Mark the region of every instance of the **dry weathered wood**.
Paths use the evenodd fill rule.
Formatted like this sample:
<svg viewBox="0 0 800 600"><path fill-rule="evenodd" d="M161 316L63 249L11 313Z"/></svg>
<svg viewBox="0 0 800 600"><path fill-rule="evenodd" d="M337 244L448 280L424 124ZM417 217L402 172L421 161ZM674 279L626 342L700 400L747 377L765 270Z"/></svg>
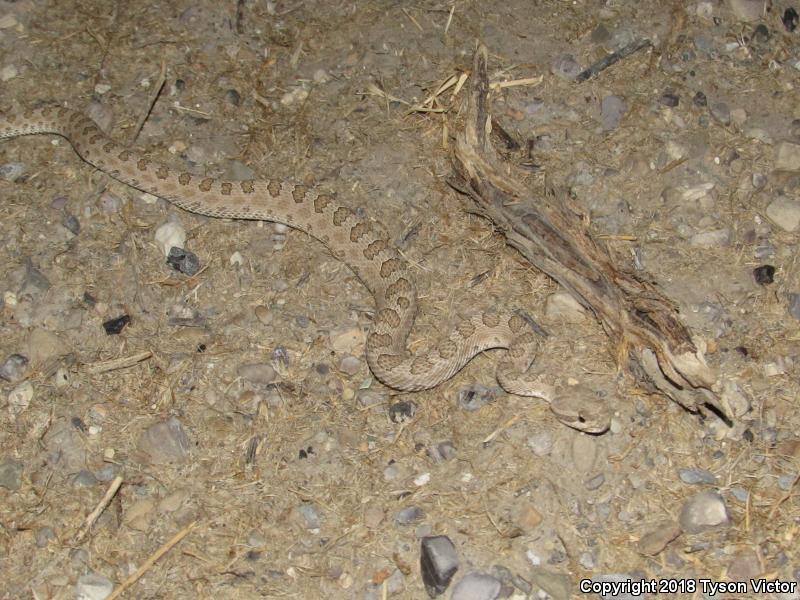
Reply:
<svg viewBox="0 0 800 600"><path fill-rule="evenodd" d="M511 245L536 267L560 283L583 305L594 313L618 348L617 358L619 367L630 373L645 387L659 390L694 413L712 405L718 413L727 414L712 390L716 377L704 360L704 342L693 338L680 319L676 306L649 282L614 265L606 249L594 241L579 210L573 206L566 194L537 197L515 177L513 165L501 160L490 142L492 121L488 103L489 89L486 48L480 45L475 55L464 128L457 138L454 150L454 166L460 180L456 186L469 194L476 204L479 213L490 219Z"/></svg>

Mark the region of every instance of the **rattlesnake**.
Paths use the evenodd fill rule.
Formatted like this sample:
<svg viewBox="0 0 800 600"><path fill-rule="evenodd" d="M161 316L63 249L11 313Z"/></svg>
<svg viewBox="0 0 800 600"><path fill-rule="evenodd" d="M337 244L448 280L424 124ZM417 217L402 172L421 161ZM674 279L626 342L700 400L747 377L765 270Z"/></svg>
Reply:
<svg viewBox="0 0 800 600"><path fill-rule="evenodd" d="M557 418L571 427L592 433L607 429L607 417L591 402L584 402L573 397L555 398L553 388L527 372L540 345L524 316L516 312L483 311L463 319L428 351L412 354L405 346L417 312L416 290L406 262L392 245L381 227L340 204L333 195L296 183L272 180L227 181L175 171L136 152L120 146L105 135L91 119L79 112L57 106L44 106L14 114L0 114L0 139L32 134L57 134L67 139L82 159L121 182L163 198L186 211L213 217L278 222L303 231L324 243L335 257L348 265L374 296L377 305L373 323L366 340L366 359L374 375L387 386L403 391L416 391L431 388L452 377L476 355L489 348L505 348L508 352L498 365L497 378L501 386L510 393L547 400Z"/></svg>

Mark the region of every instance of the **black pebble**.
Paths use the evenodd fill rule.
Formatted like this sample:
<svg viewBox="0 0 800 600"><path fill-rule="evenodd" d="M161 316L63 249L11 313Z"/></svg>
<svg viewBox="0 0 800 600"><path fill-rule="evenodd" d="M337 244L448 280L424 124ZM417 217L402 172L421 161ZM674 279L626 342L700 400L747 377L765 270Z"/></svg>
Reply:
<svg viewBox="0 0 800 600"><path fill-rule="evenodd" d="M782 21L785 28L788 32L793 32L796 28L800 19L800 15L798 13L793 7L788 7L784 12L782 17Z"/></svg>
<svg viewBox="0 0 800 600"><path fill-rule="evenodd" d="M170 250L166 261L169 266L178 271L189 276L196 274L200 269L200 262L197 256L192 252L173 246Z"/></svg>
<svg viewBox="0 0 800 600"><path fill-rule="evenodd" d="M693 100L694 104L699 107L703 107L707 106L707 96L701 91L699 91L694 95Z"/></svg>
<svg viewBox="0 0 800 600"><path fill-rule="evenodd" d="M80 224L79 220L73 214L68 214L64 216L62 221L62 225L72 233L75 235L78 235L80 231Z"/></svg>
<svg viewBox="0 0 800 600"><path fill-rule="evenodd" d="M677 107L679 104L679 98L676 94L669 92L665 92L659 99L659 103L665 106L670 107Z"/></svg>
<svg viewBox="0 0 800 600"><path fill-rule="evenodd" d="M122 316L109 320L103 323L103 327L108 335L115 335L121 333L125 326L129 324L131 320L130 315L122 315Z"/></svg>
<svg viewBox="0 0 800 600"><path fill-rule="evenodd" d="M413 419L417 409L416 404L410 401L400 401L390 405L389 412L390 420L394 423L398 424L407 422Z"/></svg>
<svg viewBox="0 0 800 600"><path fill-rule="evenodd" d="M429 597L433 598L443 593L447 588L453 576L458 569L458 557L452 541L446 536L429 536L421 539L421 548L420 563L422 579Z"/></svg>
<svg viewBox="0 0 800 600"><path fill-rule="evenodd" d="M239 106L241 102L241 97L238 91L234 89L230 89L226 91L225 97L227 101L231 104L235 106Z"/></svg>
<svg viewBox="0 0 800 600"><path fill-rule="evenodd" d="M175 82L175 88L178 92L182 92L186 88L186 84L184 80L180 79L176 79Z"/></svg>
<svg viewBox="0 0 800 600"><path fill-rule="evenodd" d="M752 36L754 42L763 44L767 42L770 38L770 34L768 28L763 24L759 24L755 29Z"/></svg>
<svg viewBox="0 0 800 600"><path fill-rule="evenodd" d="M775 267L771 265L761 265L763 266L756 267L753 271L753 273L756 283L762 285L767 285L773 283L775 271Z"/></svg>
<svg viewBox="0 0 800 600"><path fill-rule="evenodd" d="M97 301L96 300L92 294L88 291L84 291L83 297L83 301L86 305L90 307L90 308L95 306Z"/></svg>

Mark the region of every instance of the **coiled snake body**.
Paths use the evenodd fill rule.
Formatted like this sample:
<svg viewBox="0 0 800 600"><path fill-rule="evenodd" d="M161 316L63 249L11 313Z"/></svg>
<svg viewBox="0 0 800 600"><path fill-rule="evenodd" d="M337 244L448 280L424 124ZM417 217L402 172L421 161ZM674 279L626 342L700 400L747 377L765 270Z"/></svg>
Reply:
<svg viewBox="0 0 800 600"><path fill-rule="evenodd" d="M375 297L376 312L366 343L366 359L374 375L385 384L398 390L413 391L431 388L450 378L477 354L489 348L504 348L508 351L496 370L500 386L510 393L546 399L559 420L572 427L597 433L607 427L606 419L597 415L590 404L571 403L553 397L553 390L528 373L538 347L538 340L523 317L514 312L480 312L461 320L450 332L425 352L410 354L405 345L417 312L416 291L407 264L379 227L337 202L335 196L296 183L272 180L228 181L176 171L119 145L106 136L94 122L82 113L58 106L46 106L19 113L0 115L0 139L32 134L56 134L67 139L82 159L121 182L163 198L186 211L214 217L278 222L303 231L324 243L336 258L346 263Z"/></svg>

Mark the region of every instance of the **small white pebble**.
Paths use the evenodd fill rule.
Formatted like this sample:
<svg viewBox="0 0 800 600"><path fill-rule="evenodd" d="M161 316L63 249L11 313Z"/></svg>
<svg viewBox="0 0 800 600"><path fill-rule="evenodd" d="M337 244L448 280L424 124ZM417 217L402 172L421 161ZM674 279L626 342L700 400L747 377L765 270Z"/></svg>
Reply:
<svg viewBox="0 0 800 600"><path fill-rule="evenodd" d="M155 241L165 256L169 256L169 252L172 247L185 248L186 238L186 232L180 222L174 221L170 221L161 225L155 232Z"/></svg>
<svg viewBox="0 0 800 600"><path fill-rule="evenodd" d="M282 223L273 223L273 228L274 232L280 234L285 233L288 231L289 227L286 225Z"/></svg>
<svg viewBox="0 0 800 600"><path fill-rule="evenodd" d="M11 291L6 291L3 296L4 302L7 306L11 307L15 307L18 302L17 297L15 293Z"/></svg>
<svg viewBox="0 0 800 600"><path fill-rule="evenodd" d="M230 256L229 261L232 266L241 267L244 263L244 258L240 252L236 251Z"/></svg>
<svg viewBox="0 0 800 600"><path fill-rule="evenodd" d="M16 18L13 14L7 14L0 17L0 29L7 29L15 27L19 24Z"/></svg>
<svg viewBox="0 0 800 600"><path fill-rule="evenodd" d="M104 83L99 83L94 86L94 91L99 95L103 95L110 91L111 89L111 85Z"/></svg>
<svg viewBox="0 0 800 600"><path fill-rule="evenodd" d="M3 67L0 71L0 80L4 81L4 82L14 78L19 74L18 70L16 66L12 64Z"/></svg>
<svg viewBox="0 0 800 600"><path fill-rule="evenodd" d="M115 456L116 453L114 448L108 448L104 449L103 454L103 458L106 460L113 460Z"/></svg>
<svg viewBox="0 0 800 600"><path fill-rule="evenodd" d="M426 485L430 482L431 476L429 472L421 474L414 478L414 484L419 487Z"/></svg>
<svg viewBox="0 0 800 600"><path fill-rule="evenodd" d="M102 433L102 427L98 425L90 425L88 428L88 433L93 436L98 435L101 431Z"/></svg>

